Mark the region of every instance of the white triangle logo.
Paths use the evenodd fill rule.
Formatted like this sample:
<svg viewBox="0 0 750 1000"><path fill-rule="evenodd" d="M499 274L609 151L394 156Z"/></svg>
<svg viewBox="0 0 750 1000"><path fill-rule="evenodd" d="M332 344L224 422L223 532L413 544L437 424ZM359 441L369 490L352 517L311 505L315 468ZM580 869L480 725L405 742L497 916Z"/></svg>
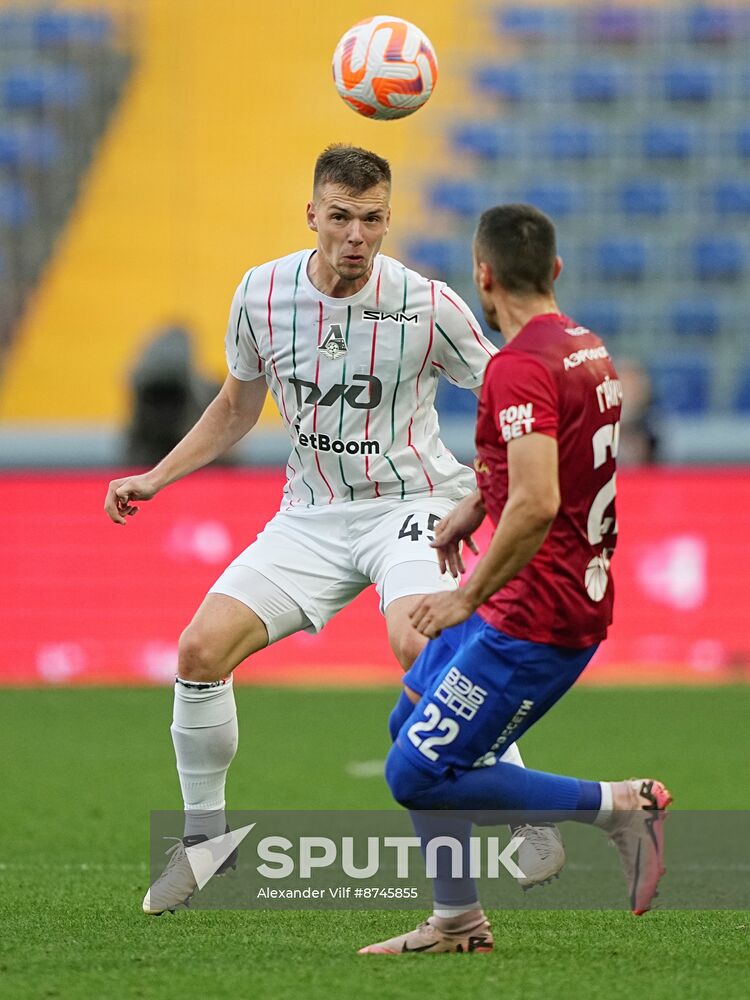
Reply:
<svg viewBox="0 0 750 1000"><path fill-rule="evenodd" d="M202 889L228 857L239 845L256 824L246 826L192 846L186 847L185 852L197 883L197 889Z"/></svg>

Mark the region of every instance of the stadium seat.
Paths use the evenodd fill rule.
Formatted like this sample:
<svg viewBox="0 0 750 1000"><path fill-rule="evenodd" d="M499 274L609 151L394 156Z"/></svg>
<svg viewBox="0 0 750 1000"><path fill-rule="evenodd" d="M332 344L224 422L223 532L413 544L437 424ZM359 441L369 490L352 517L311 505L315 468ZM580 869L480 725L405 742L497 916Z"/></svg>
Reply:
<svg viewBox="0 0 750 1000"><path fill-rule="evenodd" d="M32 67L30 68L17 68L7 72L0 79L0 101L11 109L29 109L40 110L46 108L71 109L79 106L87 94L87 84L85 76L82 71L75 67L56 68L50 67Z"/></svg>
<svg viewBox="0 0 750 1000"><path fill-rule="evenodd" d="M747 27L747 18L742 16L744 12L735 8L720 7L709 5L701 5L687 11L687 22L688 36L691 41L698 43L725 43L744 35Z"/></svg>
<svg viewBox="0 0 750 1000"><path fill-rule="evenodd" d="M583 33L588 40L605 43L628 44L636 43L647 36L651 19L645 10L629 6L607 6L597 7L592 5L585 13Z"/></svg>
<svg viewBox="0 0 750 1000"><path fill-rule="evenodd" d="M12 229L22 228L32 215L32 204L29 196L22 186L16 183L6 183L0 182L0 225L5 225Z"/></svg>
<svg viewBox="0 0 750 1000"><path fill-rule="evenodd" d="M451 384L447 379L441 377L436 396L436 407L441 418L447 415L456 416L465 416L474 420L476 416L477 399L474 394Z"/></svg>
<svg viewBox="0 0 750 1000"><path fill-rule="evenodd" d="M720 215L745 215L750 214L750 181L734 180L717 182L713 190L713 200L715 211Z"/></svg>
<svg viewBox="0 0 750 1000"><path fill-rule="evenodd" d="M744 125L737 129L736 136L736 146L737 154L743 158L750 158L750 125Z"/></svg>
<svg viewBox="0 0 750 1000"><path fill-rule="evenodd" d="M735 411L741 413L750 413L750 360L745 359L739 370L734 390L732 402Z"/></svg>
<svg viewBox="0 0 750 1000"><path fill-rule="evenodd" d="M64 45L68 47L101 45L109 41L113 33L113 24L109 15L102 11L68 11L46 9L36 14L33 20L33 36L37 45L43 47Z"/></svg>
<svg viewBox="0 0 750 1000"><path fill-rule="evenodd" d="M497 15L497 23L500 35L504 38L510 37L518 41L532 42L549 41L557 42L571 35L575 27L575 11L564 7L522 6L513 6L499 11Z"/></svg>
<svg viewBox="0 0 750 1000"><path fill-rule="evenodd" d="M666 68L661 75L661 85L665 99L672 102L704 102L709 101L716 96L721 80L718 70L705 66L688 64Z"/></svg>
<svg viewBox="0 0 750 1000"><path fill-rule="evenodd" d="M465 272L471 268L471 249L467 242L446 239L432 238L426 238L410 241L406 246L406 258L414 265L431 275L442 276Z"/></svg>
<svg viewBox="0 0 750 1000"><path fill-rule="evenodd" d="M493 122L468 122L455 127L452 132L451 139L454 147L457 151L468 153L481 159L492 161L514 157L519 152L519 132L511 127L505 127Z"/></svg>
<svg viewBox="0 0 750 1000"><path fill-rule="evenodd" d="M647 254L645 242L638 237L623 237L621 238L606 238L598 242L595 249L596 269L601 280L606 281L610 280L636 282L641 281L645 275L647 263Z"/></svg>
<svg viewBox="0 0 750 1000"><path fill-rule="evenodd" d="M632 92L633 84L632 74L625 75L622 70L611 64L602 65L588 65L577 67L573 72L570 79L570 87L571 95L577 103L611 103L626 96Z"/></svg>
<svg viewBox="0 0 750 1000"><path fill-rule="evenodd" d="M700 280L735 280L742 276L745 265L745 256L743 248L739 240L734 237L702 237L695 241L692 248L693 266L695 276Z"/></svg>
<svg viewBox="0 0 750 1000"><path fill-rule="evenodd" d="M658 410L664 413L695 414L705 413L709 406L711 371L703 356L670 358L654 362L648 368L654 391L654 399Z"/></svg>
<svg viewBox="0 0 750 1000"><path fill-rule="evenodd" d="M488 65L479 68L476 72L474 78L476 87L486 96L512 103L528 100L537 95L537 89L534 85L534 78L530 76L518 65Z"/></svg>
<svg viewBox="0 0 750 1000"><path fill-rule="evenodd" d="M16 169L24 167L49 168L58 160L61 152L61 142L56 129L49 125L16 125L6 124L0 126L0 165Z"/></svg>
<svg viewBox="0 0 750 1000"><path fill-rule="evenodd" d="M553 123L537 135L537 141L534 146L540 149L546 156L553 160L585 160L596 156L603 148L602 137L590 124L577 123Z"/></svg>
<svg viewBox="0 0 750 1000"><path fill-rule="evenodd" d="M694 153L695 143L694 136L689 126L679 123L654 123L645 127L642 134L642 153L648 159L668 159L673 160L689 158Z"/></svg>
<svg viewBox="0 0 750 1000"><path fill-rule="evenodd" d="M473 219L487 207L490 202L484 185L472 180L439 180L432 183L428 189L428 198L430 205L434 208L451 212L459 216Z"/></svg>
<svg viewBox="0 0 750 1000"><path fill-rule="evenodd" d="M672 199L670 187L666 182L659 180L631 180L623 183L619 189L617 196L618 206L621 212L627 216L662 216L670 211Z"/></svg>
<svg viewBox="0 0 750 1000"><path fill-rule="evenodd" d="M572 317L576 323L579 323L606 339L619 337L624 327L623 311L619 303L611 299L603 299L579 302L572 311Z"/></svg>
<svg viewBox="0 0 750 1000"><path fill-rule="evenodd" d="M678 336L715 337L721 330L721 317L719 308L716 302L704 296L696 299L683 299L674 304L670 313L670 325L674 334Z"/></svg>
<svg viewBox="0 0 750 1000"><path fill-rule="evenodd" d="M581 187L562 180L531 183L520 191L519 201L533 205L554 219L572 214L585 208L589 200Z"/></svg>

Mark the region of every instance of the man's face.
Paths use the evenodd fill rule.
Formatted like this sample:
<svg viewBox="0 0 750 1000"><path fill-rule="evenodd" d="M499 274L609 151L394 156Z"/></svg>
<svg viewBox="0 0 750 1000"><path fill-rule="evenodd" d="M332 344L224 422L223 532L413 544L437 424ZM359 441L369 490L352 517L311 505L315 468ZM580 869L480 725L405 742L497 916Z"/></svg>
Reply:
<svg viewBox="0 0 750 1000"><path fill-rule="evenodd" d="M491 330L500 331L496 308L490 295L490 290L492 286L492 274L489 265L478 260L476 245L473 249L473 279L485 319Z"/></svg>
<svg viewBox="0 0 750 1000"><path fill-rule="evenodd" d="M339 277L346 281L354 281L369 273L387 231L390 220L390 188L386 183L380 183L358 194L339 184L327 183L314 193L314 201L309 204L307 210L308 225L318 236L318 251Z"/></svg>

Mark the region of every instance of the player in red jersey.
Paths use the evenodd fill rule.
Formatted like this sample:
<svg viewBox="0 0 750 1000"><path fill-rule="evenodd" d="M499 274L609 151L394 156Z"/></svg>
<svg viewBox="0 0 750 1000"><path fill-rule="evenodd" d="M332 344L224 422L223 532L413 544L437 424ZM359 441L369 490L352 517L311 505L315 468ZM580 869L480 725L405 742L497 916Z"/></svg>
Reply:
<svg viewBox="0 0 750 1000"><path fill-rule="evenodd" d="M449 832L462 843L472 830L470 820L423 814L418 810L485 810L560 811L602 827L619 848L634 913L647 911L663 870L661 820L672 795L655 779L603 783L511 768L499 760L503 747L536 723L576 680L606 635L612 619L613 589L610 566L616 540L616 467L622 390L603 341L559 312L552 285L562 269L551 220L529 205L506 205L489 210L481 218L474 243L475 281L488 324L502 333L507 345L487 366L476 431L478 491L463 500L438 526L435 542L441 566L456 575L464 571L460 549L488 514L497 527L488 549L459 590L423 597L410 616L416 628L432 640L404 678L406 691L394 713L401 724L385 770L394 798L412 810L417 831L424 839ZM457 879L437 869L434 915L415 930L361 950L365 953L491 950L493 937L469 875Z"/></svg>

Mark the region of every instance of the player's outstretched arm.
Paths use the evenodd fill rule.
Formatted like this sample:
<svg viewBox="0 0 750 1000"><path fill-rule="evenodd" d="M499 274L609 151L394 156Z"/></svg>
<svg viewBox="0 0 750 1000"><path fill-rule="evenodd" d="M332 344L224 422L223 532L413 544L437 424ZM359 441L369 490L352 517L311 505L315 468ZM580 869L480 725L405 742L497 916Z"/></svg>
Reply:
<svg viewBox="0 0 750 1000"><path fill-rule="evenodd" d="M105 512L116 524L125 524L127 518L139 511L132 501L149 500L167 485L210 463L239 441L255 425L260 415L268 387L263 377L244 382L229 374L215 399L211 402L195 425L165 458L147 473L117 479L110 482L104 506Z"/></svg>
<svg viewBox="0 0 750 1000"><path fill-rule="evenodd" d="M478 549L472 537L473 533L480 527L485 515L485 510L480 491L478 489L458 503L452 511L438 522L432 547L436 549L441 573L449 572L455 579L465 572L465 566L461 554L461 544L465 543L474 554L478 554Z"/></svg>

